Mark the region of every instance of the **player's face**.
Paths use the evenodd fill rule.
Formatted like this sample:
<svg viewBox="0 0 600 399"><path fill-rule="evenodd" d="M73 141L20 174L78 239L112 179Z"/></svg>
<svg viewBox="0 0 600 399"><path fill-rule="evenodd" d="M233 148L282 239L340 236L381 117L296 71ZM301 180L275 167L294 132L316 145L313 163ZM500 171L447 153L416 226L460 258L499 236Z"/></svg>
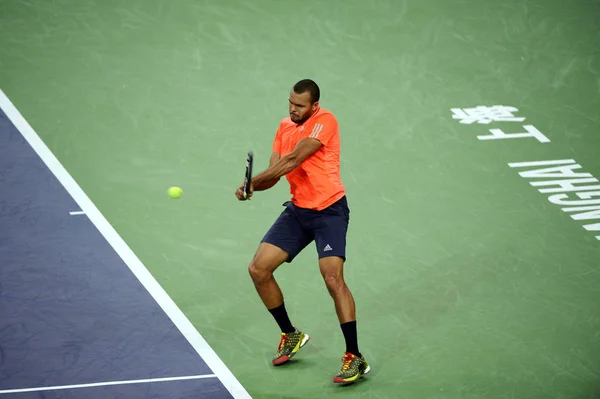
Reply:
<svg viewBox="0 0 600 399"><path fill-rule="evenodd" d="M292 121L297 124L300 124L307 120L318 107L318 102L311 103L311 96L309 91L300 94L296 93L292 90L290 94L289 101L289 114Z"/></svg>

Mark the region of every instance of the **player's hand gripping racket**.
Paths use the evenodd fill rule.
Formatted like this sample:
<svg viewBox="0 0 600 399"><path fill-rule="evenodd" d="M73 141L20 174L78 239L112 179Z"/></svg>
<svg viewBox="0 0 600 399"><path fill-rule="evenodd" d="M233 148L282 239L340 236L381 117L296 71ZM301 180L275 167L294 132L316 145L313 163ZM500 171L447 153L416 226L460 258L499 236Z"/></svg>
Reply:
<svg viewBox="0 0 600 399"><path fill-rule="evenodd" d="M252 177L253 157L253 153L251 150L247 155L246 169L245 173L244 184L243 195L245 199L247 198L249 193L250 193L250 189Z"/></svg>

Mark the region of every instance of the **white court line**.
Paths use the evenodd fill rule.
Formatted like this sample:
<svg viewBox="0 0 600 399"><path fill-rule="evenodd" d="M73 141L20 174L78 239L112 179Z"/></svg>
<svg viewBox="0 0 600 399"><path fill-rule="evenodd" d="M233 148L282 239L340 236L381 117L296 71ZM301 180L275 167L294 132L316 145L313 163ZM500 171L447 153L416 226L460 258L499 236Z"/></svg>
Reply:
<svg viewBox="0 0 600 399"><path fill-rule="evenodd" d="M118 385L132 384L149 383L163 382L187 380L213 378L218 377L212 373L207 375L199 375L162 378L144 379L134 380L116 381L82 384L58 386L54 386L30 388L18 389L0 390L0 394L17 393L43 391L60 390L84 388Z"/></svg>
<svg viewBox="0 0 600 399"><path fill-rule="evenodd" d="M72 211L68 213L71 215L83 215L86 213L83 211Z"/></svg>
<svg viewBox="0 0 600 399"><path fill-rule="evenodd" d="M251 397L231 372L195 328L124 241L104 217L93 203L15 107L0 88L0 107L43 161L86 214L90 220L122 259L129 268L181 332L234 398L239 399L246 399Z"/></svg>

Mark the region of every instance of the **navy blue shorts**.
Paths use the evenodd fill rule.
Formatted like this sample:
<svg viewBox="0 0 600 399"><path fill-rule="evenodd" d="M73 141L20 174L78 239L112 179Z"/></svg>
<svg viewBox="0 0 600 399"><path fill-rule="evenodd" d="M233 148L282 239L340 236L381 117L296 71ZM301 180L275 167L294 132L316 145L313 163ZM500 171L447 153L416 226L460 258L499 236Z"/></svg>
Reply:
<svg viewBox="0 0 600 399"><path fill-rule="evenodd" d="M325 209L318 211L296 207L290 200L283 204L285 208L261 241L277 246L287 252L289 256L286 262L290 263L300 252L314 240L319 258L330 256L339 256L346 260L346 235L349 223L349 208L345 196Z"/></svg>

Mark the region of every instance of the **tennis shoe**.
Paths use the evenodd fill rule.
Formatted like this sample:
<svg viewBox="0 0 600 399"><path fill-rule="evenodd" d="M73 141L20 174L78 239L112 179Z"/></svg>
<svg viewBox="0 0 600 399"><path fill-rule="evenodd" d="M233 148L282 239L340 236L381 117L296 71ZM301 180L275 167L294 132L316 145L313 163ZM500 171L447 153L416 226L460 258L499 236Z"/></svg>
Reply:
<svg viewBox="0 0 600 399"><path fill-rule="evenodd" d="M277 366L285 363L291 359L299 350L302 347L309 341L310 337L309 335L302 332L295 328L295 331L290 333L281 333L281 337L277 352L274 356L272 361L273 365Z"/></svg>
<svg viewBox="0 0 600 399"><path fill-rule="evenodd" d="M370 371L370 367L362 355L360 357L346 351L342 360L342 366L340 371L334 376L333 381L335 383L341 384L345 384L354 382Z"/></svg>

